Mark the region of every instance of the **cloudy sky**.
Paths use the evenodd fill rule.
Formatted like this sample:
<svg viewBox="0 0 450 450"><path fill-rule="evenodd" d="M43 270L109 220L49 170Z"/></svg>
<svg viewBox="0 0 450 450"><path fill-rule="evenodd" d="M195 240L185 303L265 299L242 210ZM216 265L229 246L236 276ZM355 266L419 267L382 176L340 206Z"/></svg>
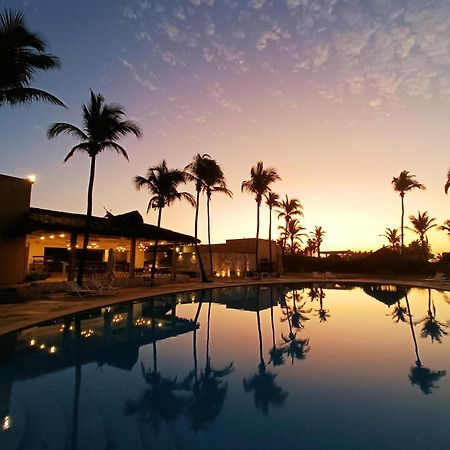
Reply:
<svg viewBox="0 0 450 450"><path fill-rule="evenodd" d="M30 29L41 32L49 44L51 52L61 57L62 69L40 75L34 85L49 90L67 103L69 110L43 104L1 109L1 172L22 177L34 172L38 178L33 190L33 206L84 212L89 162L81 153L65 164L61 163L74 141L67 137L47 141L44 130L55 120L80 124L81 104L87 101L90 88L125 106L129 116L141 124L145 134L143 140L126 139L124 143L131 158L129 163L115 154L105 154L98 160L94 212L102 216L105 207L118 214L134 208L144 213L148 198L144 192L136 192L130 179L165 157L169 166L182 167L188 164L194 153L208 153L222 164L235 199L213 197L213 242L255 235L255 202L249 194L240 194L240 183L248 177L250 168L258 160L276 168L283 180L273 187L281 196L298 197L304 206L304 226L310 229L319 224L327 231L323 249L375 249L381 245L384 228L400 226L400 198L392 190L391 179L405 169L416 175L428 189L406 195L407 215L426 210L441 223L449 217L450 200L442 191L450 161L450 6L449 0L158 0L98 0L92 1L6 0L6 6L22 9ZM188 205L176 204L163 214L163 225L184 232L193 233L193 211ZM435 251L448 251L450 242L444 233L433 232L429 236ZM263 210L262 237L267 236L267 212ZM201 223L200 238L206 239L205 225ZM152 213L145 220L154 224L156 214Z"/></svg>

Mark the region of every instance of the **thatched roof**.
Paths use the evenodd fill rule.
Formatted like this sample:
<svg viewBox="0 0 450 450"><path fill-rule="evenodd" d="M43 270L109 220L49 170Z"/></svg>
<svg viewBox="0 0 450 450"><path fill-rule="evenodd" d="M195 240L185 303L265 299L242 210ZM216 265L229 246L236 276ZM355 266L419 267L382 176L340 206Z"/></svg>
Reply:
<svg viewBox="0 0 450 450"><path fill-rule="evenodd" d="M155 239L188 244L195 243L195 237L163 228L158 229L156 226L144 223L142 216L136 210L128 213L116 216L102 217L93 216L90 229L92 235L130 238L135 237L139 239L154 240ZM83 233L86 219L86 215L31 207L29 212L15 230L18 233L24 233L28 234L34 231L58 231Z"/></svg>

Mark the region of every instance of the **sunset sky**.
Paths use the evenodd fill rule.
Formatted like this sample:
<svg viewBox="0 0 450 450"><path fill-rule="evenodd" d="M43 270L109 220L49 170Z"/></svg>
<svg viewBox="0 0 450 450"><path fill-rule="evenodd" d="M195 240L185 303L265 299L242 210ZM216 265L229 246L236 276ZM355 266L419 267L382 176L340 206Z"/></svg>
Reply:
<svg viewBox="0 0 450 450"><path fill-rule="evenodd" d="M66 102L68 110L45 104L1 108L1 173L22 177L36 173L32 202L33 206L84 213L90 160L80 153L64 165L62 160L76 142L67 136L48 141L45 130L55 120L81 124L81 105L89 99L89 89L104 94L106 101L122 103L129 117L139 122L144 132L143 140L126 139L123 143L130 157L130 163L114 153L104 153L98 160L94 194L94 215L104 215L104 206L116 215L137 208L148 223L155 223L156 213L144 214L149 196L134 189L132 179L165 158L171 167L183 168L195 153L208 153L221 164L235 198L212 197L213 241L255 236L256 208L252 196L240 193L240 185L258 159L275 168L283 179L272 187L281 196L298 197L304 206L304 226L311 231L318 224L326 230L323 250L376 249L385 243L380 236L386 227L400 226L400 197L392 190L391 179L405 169L416 175L428 190L409 193L405 198L407 215L426 210L441 223L450 217L450 199L444 193L450 143L450 2L446 0L240 0L97 0L93 1L7 0L2 5L22 10L29 28L40 33L49 44L49 51L61 59L62 69L40 74L33 85L51 92ZM162 226L193 234L194 210L186 204L176 204L163 213ZM450 241L444 232L430 232L430 242L435 252L450 251ZM261 237L267 237L268 211L263 208ZM199 238L206 240L206 221L201 221ZM409 231L406 243L414 237Z"/></svg>

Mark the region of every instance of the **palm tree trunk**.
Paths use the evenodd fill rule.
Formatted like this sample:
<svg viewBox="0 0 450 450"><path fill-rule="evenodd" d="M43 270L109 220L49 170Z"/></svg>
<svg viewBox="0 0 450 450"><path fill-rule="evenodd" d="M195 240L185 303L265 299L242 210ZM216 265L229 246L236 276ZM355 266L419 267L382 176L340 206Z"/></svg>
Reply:
<svg viewBox="0 0 450 450"><path fill-rule="evenodd" d="M85 265L87 254L87 249L89 241L90 227L92 215L93 201L93 188L94 184L95 172L96 156L91 156L90 174L88 187L87 206L86 219L83 242L83 246L82 251L80 257L79 266L77 276L77 284L81 287L83 283L83 279L85 270Z"/></svg>
<svg viewBox="0 0 450 450"><path fill-rule="evenodd" d="M156 265L157 254L158 238L156 238L154 244L152 262L151 272L150 281L151 285L153 284L155 275ZM162 213L162 207L159 207L158 211L157 228L156 233L158 236L160 230Z"/></svg>
<svg viewBox="0 0 450 450"><path fill-rule="evenodd" d="M294 253L294 238L295 238L292 234L291 239L291 255L295 254Z"/></svg>
<svg viewBox="0 0 450 450"><path fill-rule="evenodd" d="M260 202L257 201L257 220L256 239L256 248L255 252L256 262L256 272L259 272L259 237L260 217Z"/></svg>
<svg viewBox="0 0 450 450"><path fill-rule="evenodd" d="M196 199L195 223L195 248L199 263L200 268L201 280L203 282L207 282L209 281L207 277L205 272L201 255L199 249L197 240L198 236L198 220L199 210L200 190L198 189L197 188Z"/></svg>
<svg viewBox="0 0 450 450"><path fill-rule="evenodd" d="M257 303L256 307L257 319L258 334L259 344L259 350L260 364L259 366L261 370L265 368L265 364L263 354L263 346L262 335L261 324L260 315L259 294L259 289L257 286L257 298L256 296Z"/></svg>
<svg viewBox="0 0 450 450"><path fill-rule="evenodd" d="M402 191L400 195L401 197L401 210L402 208L401 217L401 255L403 255L404 251L404 194Z"/></svg>
<svg viewBox="0 0 450 450"><path fill-rule="evenodd" d="M269 258L270 268L270 272L274 272L272 256L272 239L271 235L272 219L272 208L270 205L269 210Z"/></svg>
<svg viewBox="0 0 450 450"><path fill-rule="evenodd" d="M213 271L213 266L212 249L211 245L210 224L210 195L207 195L207 221L208 241L209 254L210 266L210 274L212 278L214 274Z"/></svg>

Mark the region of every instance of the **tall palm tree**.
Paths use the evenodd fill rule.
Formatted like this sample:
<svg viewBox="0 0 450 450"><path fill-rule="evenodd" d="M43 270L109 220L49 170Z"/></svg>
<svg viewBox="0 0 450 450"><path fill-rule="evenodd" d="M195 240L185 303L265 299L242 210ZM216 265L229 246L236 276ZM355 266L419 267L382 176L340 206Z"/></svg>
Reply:
<svg viewBox="0 0 450 450"><path fill-rule="evenodd" d="M97 155L106 150L114 150L128 160L128 155L125 149L118 143L119 139L133 133L138 139L143 135L140 128L134 121L124 120L125 112L122 106L115 104L106 104L104 98L101 94L94 94L91 89L89 103L83 106L83 128L67 123L53 123L46 132L49 139L53 138L61 134L70 134L81 142L74 146L64 159L65 163L77 152L85 153L91 158L87 200L86 223L83 242L83 247L79 263L79 268L77 276L77 283L81 286L83 281L92 214L94 181Z"/></svg>
<svg viewBox="0 0 450 450"><path fill-rule="evenodd" d="M381 236L387 239L391 247L392 251L397 251L400 245L401 241L401 237L398 233L398 229L394 228L395 229L387 228L386 227L384 234L380 235Z"/></svg>
<svg viewBox="0 0 450 450"><path fill-rule="evenodd" d="M0 51L2 66L0 73L0 106L5 103L14 105L36 101L45 101L60 106L65 106L61 100L49 93L30 86L38 72L60 67L59 59L55 56L45 52L47 45L39 35L28 30L21 12L5 9L0 13Z"/></svg>
<svg viewBox="0 0 450 450"><path fill-rule="evenodd" d="M438 225L434 223L436 219L434 218L430 218L427 211L422 213L418 210L418 216L416 217L412 215L409 217L413 228L407 228L413 231L418 235L420 240L424 258L426 261L428 257L427 253L428 251L428 240L425 234L432 228Z"/></svg>
<svg viewBox="0 0 450 450"><path fill-rule="evenodd" d="M449 235L450 238L450 220L446 220L443 225L437 227L441 231L446 231Z"/></svg>
<svg viewBox="0 0 450 450"><path fill-rule="evenodd" d="M323 230L321 226L315 226L315 228L313 234L316 245L317 255L318 258L320 258L320 247L323 241L323 239L326 233L325 230Z"/></svg>
<svg viewBox="0 0 450 450"><path fill-rule="evenodd" d="M212 194L216 192L225 194L230 197L232 197L232 191L228 189L223 171L218 163L213 159L205 159L204 163L206 164L208 170L205 171L204 184L207 202L207 220L208 242L210 265L210 275L213 276L213 264L211 243L210 222L210 205Z"/></svg>
<svg viewBox="0 0 450 450"><path fill-rule="evenodd" d="M187 182L187 174L183 171L176 169L168 169L165 159L157 166L149 168L145 177L139 176L134 176L134 183L137 189L146 188L149 192L151 196L147 208L147 214L151 208L158 211L157 226L157 237L161 224L162 211L164 207L169 206L176 200L187 200L193 207L196 204L194 198L190 193L178 191L179 185ZM156 236L154 245L151 272L151 283L153 283L155 274L158 239Z"/></svg>
<svg viewBox="0 0 450 450"><path fill-rule="evenodd" d="M206 186L205 179L212 174L211 173L213 166L217 176L218 172L217 167L221 171L220 167L216 162L217 168L210 162L215 161L211 159L210 155L206 154L202 155L198 153L193 157L193 161L184 168L188 174L189 179L195 182L196 198L195 223L195 229L194 233L196 242L195 246L200 268L200 272L202 281L205 282L209 281L206 275L201 255L197 244L198 232L198 219L199 213L200 193L206 190Z"/></svg>
<svg viewBox="0 0 450 450"><path fill-rule="evenodd" d="M255 195L255 199L257 206L257 217L256 240L256 248L255 252L256 264L256 270L259 271L259 238L260 216L260 208L263 196L271 191L270 185L276 181L281 179L274 168L270 167L265 169L262 161L258 161L256 165L251 168L250 175L250 179L242 182L241 187L241 192L246 191Z"/></svg>
<svg viewBox="0 0 450 450"><path fill-rule="evenodd" d="M413 189L417 189L426 190L425 186L420 183L415 179L415 175L410 174L407 170L403 170L398 177L393 177L391 183L393 186L395 191L398 192L401 198L401 255L404 251L404 199L405 193Z"/></svg>
<svg viewBox="0 0 450 450"><path fill-rule="evenodd" d="M302 211L303 207L298 199L296 198L289 199L287 194L285 200L281 201L278 212L278 219L285 219L285 228L287 229L290 221L296 216L304 217ZM284 239L283 244L283 253L285 250L286 242Z"/></svg>
<svg viewBox="0 0 450 450"><path fill-rule="evenodd" d="M290 247L291 254L295 253L296 246L295 243L297 242L302 243L301 237L307 235L301 232L306 229L301 225L297 219L291 219L288 223L286 228L282 226L279 226L282 235L285 240L290 239L291 242Z"/></svg>
<svg viewBox="0 0 450 450"><path fill-rule="evenodd" d="M273 273L273 267L272 246L272 211L274 207L279 207L280 205L279 199L279 195L273 192L268 192L265 196L266 200L266 204L269 208L269 257L270 269Z"/></svg>

